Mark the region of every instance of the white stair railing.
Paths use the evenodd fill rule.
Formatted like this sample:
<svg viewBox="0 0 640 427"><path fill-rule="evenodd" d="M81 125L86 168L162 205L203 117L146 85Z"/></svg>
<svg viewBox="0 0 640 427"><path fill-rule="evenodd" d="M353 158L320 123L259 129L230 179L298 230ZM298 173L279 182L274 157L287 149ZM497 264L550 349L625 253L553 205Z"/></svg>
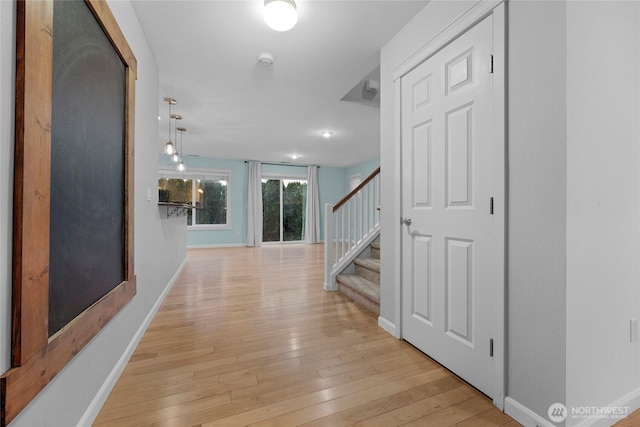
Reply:
<svg viewBox="0 0 640 427"><path fill-rule="evenodd" d="M325 204L325 248L325 258L324 291L337 291L336 277L358 254L378 236L380 231L379 218L379 182L380 169L379 167L340 201L334 205L330 204Z"/></svg>

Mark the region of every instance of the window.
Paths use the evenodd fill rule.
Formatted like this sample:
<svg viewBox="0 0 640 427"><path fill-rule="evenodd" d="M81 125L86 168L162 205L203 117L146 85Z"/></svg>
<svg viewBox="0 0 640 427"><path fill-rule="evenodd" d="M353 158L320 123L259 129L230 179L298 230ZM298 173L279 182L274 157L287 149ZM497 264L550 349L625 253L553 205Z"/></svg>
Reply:
<svg viewBox="0 0 640 427"><path fill-rule="evenodd" d="M225 171L217 172L211 172L175 173L167 171L162 173L158 183L161 201L166 201L191 204L195 207L187 212L187 226L202 229L227 229L231 227L230 220L230 198L228 192L230 180L230 172Z"/></svg>
<svg viewBox="0 0 640 427"><path fill-rule="evenodd" d="M263 242L295 242L304 240L304 235L307 183L306 179L265 178L262 181L263 205Z"/></svg>

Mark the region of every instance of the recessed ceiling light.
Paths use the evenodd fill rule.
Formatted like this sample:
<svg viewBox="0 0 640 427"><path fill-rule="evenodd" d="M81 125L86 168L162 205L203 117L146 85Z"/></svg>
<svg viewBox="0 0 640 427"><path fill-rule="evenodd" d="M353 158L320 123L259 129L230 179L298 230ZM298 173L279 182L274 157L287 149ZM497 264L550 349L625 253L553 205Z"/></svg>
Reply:
<svg viewBox="0 0 640 427"><path fill-rule="evenodd" d="M298 159L300 156L297 154L291 154L289 157L294 160Z"/></svg>
<svg viewBox="0 0 640 427"><path fill-rule="evenodd" d="M321 134L324 138L330 138L333 134L333 132L326 130L327 131L322 131Z"/></svg>

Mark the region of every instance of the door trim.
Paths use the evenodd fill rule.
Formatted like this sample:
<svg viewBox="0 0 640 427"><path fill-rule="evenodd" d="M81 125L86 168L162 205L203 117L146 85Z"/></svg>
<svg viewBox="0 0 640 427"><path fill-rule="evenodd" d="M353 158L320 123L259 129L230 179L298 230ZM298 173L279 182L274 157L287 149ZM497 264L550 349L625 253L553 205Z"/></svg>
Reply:
<svg viewBox="0 0 640 427"><path fill-rule="evenodd" d="M492 129L494 141L494 154L493 182L495 187L494 206L495 235L493 251L494 259L493 271L494 277L494 305L496 314L493 325L494 337L494 367L493 378L494 404L503 411L506 387L506 330L507 320L506 316L507 240L507 171L506 100L506 7L504 2L493 10L494 24L494 33L493 37L494 49L493 67L494 75L493 98L493 120Z"/></svg>
<svg viewBox="0 0 640 427"><path fill-rule="evenodd" d="M494 318L492 326L494 347L492 400L495 406L503 411L506 386L506 243L507 234L506 149L506 8L504 0L480 0L446 27L402 63L394 69L393 76L395 91L395 129L396 173L395 180L402 189L401 122L401 104L400 79L464 32L489 15L493 15L493 81L492 96L493 122L491 128L493 147L492 160L493 164L492 175L494 190L494 239L492 249L493 260L492 265ZM395 320L397 336L401 338L403 334L402 315L402 253L395 254L396 276L395 303ZM393 216L399 219L401 215L401 191L396 191ZM398 245L402 249L402 234L397 232Z"/></svg>
<svg viewBox="0 0 640 427"><path fill-rule="evenodd" d="M393 81L398 80L460 35L472 27L481 20L493 13L494 9L504 4L505 0L479 0L465 12L445 27L428 41L420 48L399 65L394 68L393 73Z"/></svg>

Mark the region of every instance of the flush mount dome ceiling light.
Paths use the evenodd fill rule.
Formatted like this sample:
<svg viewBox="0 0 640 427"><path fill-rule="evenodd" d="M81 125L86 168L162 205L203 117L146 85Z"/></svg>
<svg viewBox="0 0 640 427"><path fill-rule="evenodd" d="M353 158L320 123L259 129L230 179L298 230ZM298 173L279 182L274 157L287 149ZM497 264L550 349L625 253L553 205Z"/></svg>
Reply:
<svg viewBox="0 0 640 427"><path fill-rule="evenodd" d="M298 18L295 1L293 0L265 0L264 5L264 18L269 27L277 31L287 31L294 27Z"/></svg>
<svg viewBox="0 0 640 427"><path fill-rule="evenodd" d="M327 131L322 131L321 134L324 138L330 138L333 134L333 132L326 130Z"/></svg>

